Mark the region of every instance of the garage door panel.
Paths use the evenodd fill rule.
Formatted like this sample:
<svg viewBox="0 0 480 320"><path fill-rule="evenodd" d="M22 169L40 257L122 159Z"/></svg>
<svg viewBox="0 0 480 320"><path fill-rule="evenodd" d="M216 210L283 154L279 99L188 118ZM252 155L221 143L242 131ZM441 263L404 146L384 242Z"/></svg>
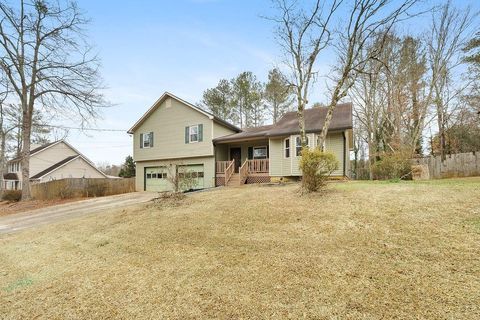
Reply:
<svg viewBox="0 0 480 320"><path fill-rule="evenodd" d="M159 192L163 191L167 191L171 189L170 183L167 179L167 171L166 167L146 167L145 170L145 187L146 191L157 191Z"/></svg>
<svg viewBox="0 0 480 320"><path fill-rule="evenodd" d="M188 174L192 175L194 182L193 189L200 189L204 188L204 165L202 164L197 164L193 165L185 165L179 166L179 172L183 172L184 174Z"/></svg>

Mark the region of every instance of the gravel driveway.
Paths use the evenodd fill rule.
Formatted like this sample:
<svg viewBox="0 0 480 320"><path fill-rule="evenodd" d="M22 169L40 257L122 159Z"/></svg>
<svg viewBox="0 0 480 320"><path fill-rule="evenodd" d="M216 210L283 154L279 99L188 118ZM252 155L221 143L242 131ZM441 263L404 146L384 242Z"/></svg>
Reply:
<svg viewBox="0 0 480 320"><path fill-rule="evenodd" d="M97 214L110 209L121 208L131 205L148 202L158 195L157 193L147 192L136 192L124 194L102 197L64 204L44 208L6 216L0 218L0 234L10 233L37 226L67 220L73 218L90 214Z"/></svg>

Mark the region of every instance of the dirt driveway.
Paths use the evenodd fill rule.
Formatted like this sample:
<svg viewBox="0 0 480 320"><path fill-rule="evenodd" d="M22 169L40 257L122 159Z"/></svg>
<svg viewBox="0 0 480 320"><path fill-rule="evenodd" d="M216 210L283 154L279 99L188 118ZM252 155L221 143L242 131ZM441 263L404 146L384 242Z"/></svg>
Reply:
<svg viewBox="0 0 480 320"><path fill-rule="evenodd" d="M0 234L10 233L37 226L61 221L84 215L100 213L106 210L116 208L123 208L127 206L150 201L156 196L156 193L144 192L131 193L84 200L76 202L53 206L21 213L9 215L4 217L0 217Z"/></svg>

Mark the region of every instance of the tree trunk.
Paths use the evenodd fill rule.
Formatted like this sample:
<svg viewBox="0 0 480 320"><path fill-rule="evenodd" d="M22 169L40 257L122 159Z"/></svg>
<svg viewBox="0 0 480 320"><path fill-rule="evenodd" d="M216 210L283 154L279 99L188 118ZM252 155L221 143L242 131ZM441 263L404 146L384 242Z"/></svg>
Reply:
<svg viewBox="0 0 480 320"><path fill-rule="evenodd" d="M22 182L22 193L21 200L23 201L31 199L30 180L29 181L30 173L29 167L30 159L30 141L31 133L32 113L28 111L28 107L26 105L23 112L22 131L22 139L23 141L21 153L22 158L21 160ZM27 109L27 111L24 110Z"/></svg>
<svg viewBox="0 0 480 320"><path fill-rule="evenodd" d="M305 108L301 92L300 91L297 95L298 106L297 115L299 121L300 137L301 137L302 149L307 146L306 135L305 125L304 110Z"/></svg>

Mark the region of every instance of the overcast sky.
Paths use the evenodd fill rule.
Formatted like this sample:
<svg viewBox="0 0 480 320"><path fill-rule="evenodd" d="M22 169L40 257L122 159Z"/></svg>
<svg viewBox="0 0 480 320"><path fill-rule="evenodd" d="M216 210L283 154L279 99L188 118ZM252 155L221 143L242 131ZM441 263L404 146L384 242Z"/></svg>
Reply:
<svg viewBox="0 0 480 320"><path fill-rule="evenodd" d="M106 98L115 105L103 113L103 119L99 119L92 127L106 129L119 129L125 132L90 132L86 135L75 130L70 131L67 140L96 163L105 162L120 164L127 155L132 154L132 139L126 132L163 92L168 91L194 104L200 100L205 89L215 86L221 78L229 79L244 71L252 71L261 80L265 80L269 69L279 64L283 57L275 42L272 23L261 17L273 15L270 1L252 0L208 0L144 1L82 0L78 3L92 21L88 28L88 33L102 60L102 74L107 85ZM431 16L427 14L401 26L402 31L418 32L426 27ZM321 79L313 89L310 101L325 101L325 81ZM324 74L335 61L332 52L327 52L319 58L318 67ZM480 0L464 1L457 0L456 4L463 7L470 3L475 10L480 10ZM61 125L76 125L65 122Z"/></svg>

